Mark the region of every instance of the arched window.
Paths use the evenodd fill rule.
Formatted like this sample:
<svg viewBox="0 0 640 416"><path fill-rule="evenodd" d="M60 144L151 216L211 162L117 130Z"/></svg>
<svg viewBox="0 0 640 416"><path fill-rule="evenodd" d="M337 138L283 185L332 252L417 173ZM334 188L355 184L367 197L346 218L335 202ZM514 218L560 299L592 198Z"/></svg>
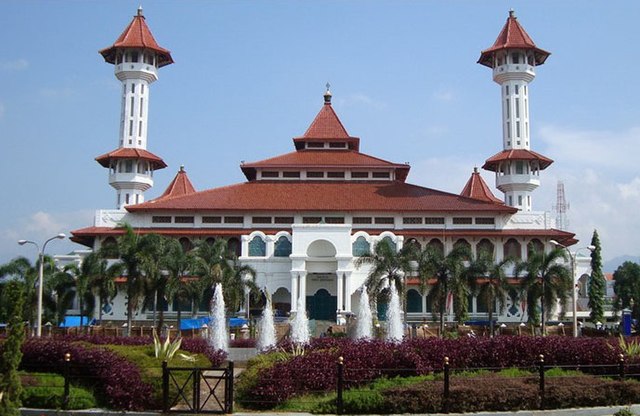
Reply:
<svg viewBox="0 0 640 416"><path fill-rule="evenodd" d="M386 242L393 251L397 251L397 247L395 242L388 236L386 236L380 241L383 242L387 241Z"/></svg>
<svg viewBox="0 0 640 416"><path fill-rule="evenodd" d="M521 245L515 238L510 238L504 245L504 258L521 259Z"/></svg>
<svg viewBox="0 0 640 416"><path fill-rule="evenodd" d="M240 241L235 237L231 237L227 242L227 246L228 254L238 257L241 255L241 248Z"/></svg>
<svg viewBox="0 0 640 416"><path fill-rule="evenodd" d="M276 257L288 257L292 252L292 244L286 236L282 236L275 242L274 255Z"/></svg>
<svg viewBox="0 0 640 416"><path fill-rule="evenodd" d="M214 245L216 241L217 240L213 237L210 237L206 238L205 242L210 245Z"/></svg>
<svg viewBox="0 0 640 416"><path fill-rule="evenodd" d="M179 239L179 242L182 248L182 249L185 253L189 251L193 248L193 246L191 242L188 238L184 237L183 237Z"/></svg>
<svg viewBox="0 0 640 416"><path fill-rule="evenodd" d="M422 297L418 291L414 289L409 289L407 292L407 312L412 313L423 313L422 306Z"/></svg>
<svg viewBox="0 0 640 416"><path fill-rule="evenodd" d="M264 240L260 237L256 236L249 243L249 257L262 257L266 255L266 244Z"/></svg>
<svg viewBox="0 0 640 416"><path fill-rule="evenodd" d="M436 252L440 253L440 255L444 256L444 245L439 239L435 238L431 240L430 240L427 246Z"/></svg>
<svg viewBox="0 0 640 416"><path fill-rule="evenodd" d="M455 250L463 250L467 252L470 256L471 250L471 246L469 242L467 240L463 239L459 239L454 243L453 248ZM465 256L465 260L469 260L468 256Z"/></svg>
<svg viewBox="0 0 640 416"><path fill-rule="evenodd" d="M370 254L370 245L364 236L359 236L352 244L352 255L358 257L365 255Z"/></svg>
<svg viewBox="0 0 640 416"><path fill-rule="evenodd" d="M477 257L484 257L490 259L494 259L494 250L495 248L493 243L489 239L483 238L476 246Z"/></svg>
<svg viewBox="0 0 640 416"><path fill-rule="evenodd" d="M527 246L527 256L529 257L534 254L537 253L543 253L544 251L544 244L538 239L532 239Z"/></svg>

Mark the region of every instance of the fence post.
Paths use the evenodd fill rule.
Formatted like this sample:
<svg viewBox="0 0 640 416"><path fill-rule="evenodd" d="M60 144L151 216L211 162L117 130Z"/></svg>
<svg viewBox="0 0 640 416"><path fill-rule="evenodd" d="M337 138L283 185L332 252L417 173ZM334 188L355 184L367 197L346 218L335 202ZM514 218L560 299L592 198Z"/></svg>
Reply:
<svg viewBox="0 0 640 416"><path fill-rule="evenodd" d="M337 409L336 411L338 415L342 415L344 410L343 405L343 400L344 376L343 372L344 368L344 359L341 355L339 358L338 356L337 371L337 392L336 405Z"/></svg>
<svg viewBox="0 0 640 416"><path fill-rule="evenodd" d="M444 371L444 380L443 403L443 412L448 414L449 410L449 406L450 386L450 368L449 357L444 356L444 361L443 367Z"/></svg>
<svg viewBox="0 0 640 416"><path fill-rule="evenodd" d="M540 353L538 362L539 370L539 387L540 405L539 403L540 410L543 410L545 401L544 397L545 395L545 374L544 355Z"/></svg>
<svg viewBox="0 0 640 416"><path fill-rule="evenodd" d="M195 368L193 372L193 388L192 392L193 394L192 398L193 408L194 413L200 413L200 384L201 372L200 368Z"/></svg>
<svg viewBox="0 0 640 416"><path fill-rule="evenodd" d="M62 408L64 410L68 409L70 394L70 363L71 357L70 353L65 353L64 356L64 388Z"/></svg>
<svg viewBox="0 0 640 416"><path fill-rule="evenodd" d="M163 412L169 412L169 374L167 366L168 363L165 359L162 363L162 378L163 400Z"/></svg>
<svg viewBox="0 0 640 416"><path fill-rule="evenodd" d="M227 413L233 413L233 408L234 392L233 388L234 384L234 362L229 360L228 366L227 389L226 387L227 395Z"/></svg>
<svg viewBox="0 0 640 416"><path fill-rule="evenodd" d="M620 353L619 356L619 376L621 380L624 380L625 376L625 366L624 362L625 362L624 358L624 354Z"/></svg>

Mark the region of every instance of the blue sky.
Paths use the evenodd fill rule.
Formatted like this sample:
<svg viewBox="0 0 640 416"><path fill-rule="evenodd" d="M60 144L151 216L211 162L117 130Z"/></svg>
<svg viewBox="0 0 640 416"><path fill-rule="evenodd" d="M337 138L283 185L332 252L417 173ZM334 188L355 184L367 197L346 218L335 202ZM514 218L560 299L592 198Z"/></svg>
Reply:
<svg viewBox="0 0 640 416"><path fill-rule="evenodd" d="M605 260L624 254L640 255L640 170L636 161L640 152L640 107L637 76L640 3L636 1L600 2L560 1L188 1L142 1L144 13L158 43L171 50L176 64L160 69L160 80L151 86L148 150L164 158L169 167L155 173L155 187L147 192L147 200L160 194L183 163L197 190L243 181L239 161L255 161L294 150L291 138L303 134L321 106L325 82L331 82L335 109L351 135L361 137L361 151L395 162L411 162L409 182L458 194L474 168L502 148L499 91L488 68L476 64L480 51L492 45L512 7L537 46L553 52L530 88L532 149L556 161L542 176L542 185L533 195L534 210L553 211L557 180L563 180L569 205L570 228L586 246L595 228L600 232ZM119 83L97 51L111 45L130 21L140 3L131 1L89 2L5 1L0 3L0 173L5 187L0 222L0 263L19 255L35 256L34 247L16 245L19 238L41 241L56 234L91 225L94 210L115 207L115 192L107 183L107 172L93 158L117 147L120 106ZM46 252L57 255L81 247L69 242L54 241ZM484 171L483 177L493 187L493 174Z"/></svg>

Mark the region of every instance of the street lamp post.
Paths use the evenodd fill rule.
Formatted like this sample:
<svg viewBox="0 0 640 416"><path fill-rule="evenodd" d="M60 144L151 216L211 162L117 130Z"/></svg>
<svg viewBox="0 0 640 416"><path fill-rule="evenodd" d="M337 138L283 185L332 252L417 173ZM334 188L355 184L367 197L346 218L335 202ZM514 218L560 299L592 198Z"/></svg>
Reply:
<svg viewBox="0 0 640 416"><path fill-rule="evenodd" d="M560 243L555 240L550 240L550 243L556 246L564 249L569 255L571 268L572 288L572 309L573 337L578 337L577 306L577 298L576 259L577 255L580 250L586 249L592 252L595 250L595 246L591 245L584 247L579 248L573 253L571 253L568 247Z"/></svg>
<svg viewBox="0 0 640 416"><path fill-rule="evenodd" d="M43 292L44 254L47 244L54 239L63 239L67 237L64 233L61 233L48 239L42 244L42 250L36 242L29 240L19 240L18 245L31 244L35 245L38 251L39 268L38 275L38 288L37 311L37 319L36 336L41 338L42 332L42 319L43 297Z"/></svg>

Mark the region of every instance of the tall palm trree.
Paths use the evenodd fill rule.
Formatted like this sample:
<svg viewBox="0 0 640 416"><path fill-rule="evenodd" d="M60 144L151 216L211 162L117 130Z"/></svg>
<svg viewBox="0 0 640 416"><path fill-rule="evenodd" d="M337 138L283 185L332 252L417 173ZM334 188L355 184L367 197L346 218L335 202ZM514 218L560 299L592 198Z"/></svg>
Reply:
<svg viewBox="0 0 640 416"><path fill-rule="evenodd" d="M493 337L495 333L495 328L493 316L494 312L494 306L498 304L498 310L501 314L507 302L509 291L511 287L505 269L509 265L514 261L508 258L496 263L491 257L481 255L479 260L478 279L475 283L477 287L478 299L481 299L488 306L488 315L490 330L490 336Z"/></svg>
<svg viewBox="0 0 640 416"><path fill-rule="evenodd" d="M355 263L356 269L366 265L371 267L365 283L369 293L370 299L377 299L379 295L386 293L385 289L389 288L391 284L394 284L399 294L404 310L406 288L405 277L411 270L411 262L414 256L412 253L414 252L412 246L404 246L399 252L396 248L389 240L383 239L374 246L372 253L366 254L361 256L356 259Z"/></svg>
<svg viewBox="0 0 640 416"><path fill-rule="evenodd" d="M455 313L460 319L465 315L467 302L466 295L469 291L468 282L468 276L466 272L465 259L469 259L471 254L467 246L457 246L445 256L443 252L432 246L428 246L421 251L417 260L420 284L421 288L426 288L430 280L435 280L429 294L439 312L439 333L442 337L444 333L446 308L448 295L453 295L454 308L458 308Z"/></svg>
<svg viewBox="0 0 640 416"><path fill-rule="evenodd" d="M547 313L553 313L557 300L562 306L566 305L569 293L572 288L572 279L571 272L567 266L568 262L563 248L555 248L548 252L531 250L527 261L516 263L515 272L516 277L523 276L523 281L521 287L527 298L527 306L528 322L533 325L538 324L540 318L542 335L546 335L546 327ZM538 314L538 304L540 308L540 314Z"/></svg>

